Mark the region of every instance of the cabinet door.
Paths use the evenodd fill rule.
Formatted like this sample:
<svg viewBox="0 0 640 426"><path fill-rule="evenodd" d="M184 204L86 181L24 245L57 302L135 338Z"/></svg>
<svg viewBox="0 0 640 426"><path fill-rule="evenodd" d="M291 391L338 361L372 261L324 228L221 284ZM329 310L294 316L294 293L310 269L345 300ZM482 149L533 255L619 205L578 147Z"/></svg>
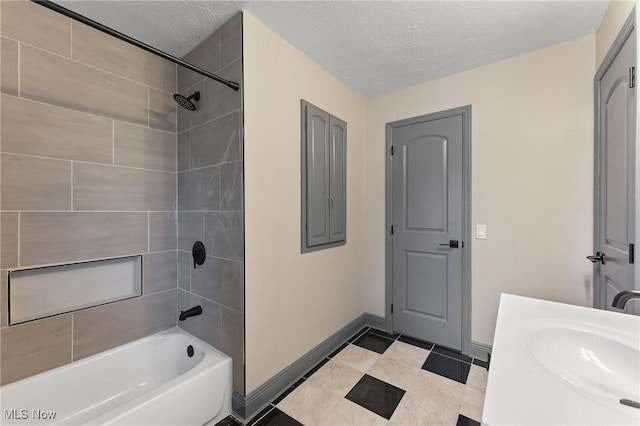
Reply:
<svg viewBox="0 0 640 426"><path fill-rule="evenodd" d="M329 123L330 133L330 162L329 185L330 209L330 242L344 241L346 237L346 123L330 115Z"/></svg>
<svg viewBox="0 0 640 426"><path fill-rule="evenodd" d="M330 202L329 195L329 114L307 103L306 108L306 198L307 247L330 243L330 235L329 228L330 224L329 209Z"/></svg>

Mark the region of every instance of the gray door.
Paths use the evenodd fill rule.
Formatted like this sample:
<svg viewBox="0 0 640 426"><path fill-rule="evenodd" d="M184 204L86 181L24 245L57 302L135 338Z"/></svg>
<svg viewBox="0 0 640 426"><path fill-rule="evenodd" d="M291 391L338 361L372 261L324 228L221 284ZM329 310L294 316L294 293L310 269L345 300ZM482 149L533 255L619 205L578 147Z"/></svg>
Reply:
<svg viewBox="0 0 640 426"><path fill-rule="evenodd" d="M636 90L630 80L636 61L636 39L634 30L628 35L621 48L599 81L599 100L598 105L599 135L598 158L596 162L596 202L599 220L595 221L596 255L590 258L595 261L594 297L596 307L603 309L613 309L610 302L619 291L634 289L635 199L635 188Z"/></svg>
<svg viewBox="0 0 640 426"><path fill-rule="evenodd" d="M392 220L393 234L391 238L392 252L392 275L393 329L398 332L460 350L462 342L462 285L463 173L463 114L431 120L427 115L423 121L391 129L393 153L391 161Z"/></svg>

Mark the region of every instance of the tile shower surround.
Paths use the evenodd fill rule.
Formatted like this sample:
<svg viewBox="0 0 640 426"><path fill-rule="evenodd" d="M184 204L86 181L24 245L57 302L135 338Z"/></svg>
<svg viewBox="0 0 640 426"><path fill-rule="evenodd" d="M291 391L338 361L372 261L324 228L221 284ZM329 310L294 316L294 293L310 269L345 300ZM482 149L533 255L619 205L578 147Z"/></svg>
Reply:
<svg viewBox="0 0 640 426"><path fill-rule="evenodd" d="M0 33L2 74L0 78L2 97L0 233L0 336L2 340L0 383L7 383L50 369L175 325L177 310L201 304L205 314L178 324L234 358L234 390L244 394L244 273L242 167L242 94L169 63L30 2L2 2ZM143 297L7 327L7 269L121 256L143 253ZM242 82L241 15L237 15L185 58L228 79ZM177 111L171 96L173 92L188 93L202 92L199 111ZM195 240L205 241L209 257L197 271L192 268L191 247Z"/></svg>
<svg viewBox="0 0 640 426"><path fill-rule="evenodd" d="M1 1L0 6L1 91L0 180L0 383L5 384L177 325L177 220L176 111L172 96L176 89L177 73L175 65L28 1ZM8 327L7 308L7 269L130 255L143 254L143 296Z"/></svg>
<svg viewBox="0 0 640 426"><path fill-rule="evenodd" d="M233 359L233 390L244 396L244 252L243 189L242 33L241 14L237 14L185 56L185 60L242 85L239 91L234 91L223 85L182 68L178 68L178 93L188 96L197 91L201 93L196 112L180 108L177 112L178 222L178 308L184 310L199 304L203 306L203 314L178 323L180 327L223 351ZM193 243L199 240L205 243L207 255L205 263L194 270L191 254Z"/></svg>

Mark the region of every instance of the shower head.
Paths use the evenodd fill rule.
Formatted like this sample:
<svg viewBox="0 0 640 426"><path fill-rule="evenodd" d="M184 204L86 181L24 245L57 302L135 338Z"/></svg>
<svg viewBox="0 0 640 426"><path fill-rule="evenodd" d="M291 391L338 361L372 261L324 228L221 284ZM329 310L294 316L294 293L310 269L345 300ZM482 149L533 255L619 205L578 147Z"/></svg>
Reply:
<svg viewBox="0 0 640 426"><path fill-rule="evenodd" d="M178 94L173 95L174 100L182 107L188 110L192 111L196 110L196 104L191 100L199 101L200 97L199 91L197 91L188 97Z"/></svg>

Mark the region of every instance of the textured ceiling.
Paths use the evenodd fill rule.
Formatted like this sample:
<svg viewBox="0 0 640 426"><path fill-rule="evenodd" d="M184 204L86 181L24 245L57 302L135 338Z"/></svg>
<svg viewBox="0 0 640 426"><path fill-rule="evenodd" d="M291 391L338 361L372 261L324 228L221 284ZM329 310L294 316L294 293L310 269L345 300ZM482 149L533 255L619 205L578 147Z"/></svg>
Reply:
<svg viewBox="0 0 640 426"><path fill-rule="evenodd" d="M240 9L245 9L349 86L363 95L370 97L486 64L512 56L542 48L594 32L599 26L609 1L474 1L237 1L58 1L57 3L174 55L180 57L188 52Z"/></svg>

